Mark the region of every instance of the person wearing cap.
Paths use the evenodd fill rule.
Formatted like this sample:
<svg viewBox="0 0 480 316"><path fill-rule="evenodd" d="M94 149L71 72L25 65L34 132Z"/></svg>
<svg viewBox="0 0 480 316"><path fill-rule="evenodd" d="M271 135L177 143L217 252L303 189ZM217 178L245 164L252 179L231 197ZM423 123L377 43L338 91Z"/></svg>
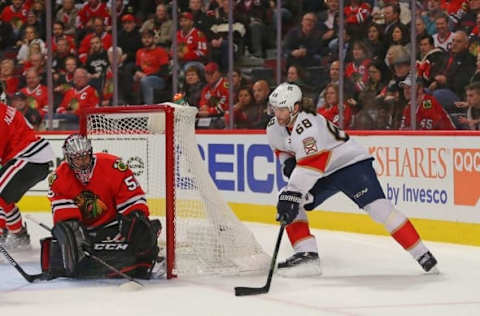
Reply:
<svg viewBox="0 0 480 316"><path fill-rule="evenodd" d="M194 27L194 25L192 13L188 12L183 12L180 16L180 28L177 32L177 40L178 46L177 51L178 59L181 64L185 65L185 69L194 64L203 68L202 62L206 60L208 51L207 46L207 39L203 33Z"/></svg>
<svg viewBox="0 0 480 316"><path fill-rule="evenodd" d="M144 47L138 50L136 54L136 62L137 70L134 75L134 80L140 82L144 104L154 104L154 89L163 90L166 86L166 78L168 75L168 70L169 56L167 52L163 47L157 46L154 40L154 32L151 30L147 30L142 33L142 42Z"/></svg>
<svg viewBox="0 0 480 316"><path fill-rule="evenodd" d="M27 96L21 92L17 92L11 97L10 101L10 105L15 108L18 112L22 113L29 123L37 130L39 129L42 119L42 117L38 111L38 110L27 105Z"/></svg>
<svg viewBox="0 0 480 316"><path fill-rule="evenodd" d="M218 64L211 62L205 66L205 77L208 84L203 88L199 104L199 110L198 117L223 117L224 113L228 110L228 104L229 96L228 83L225 77L222 76L219 70Z"/></svg>
<svg viewBox="0 0 480 316"><path fill-rule="evenodd" d="M140 30L140 34L147 30L153 31L155 44L165 47L169 47L171 43L171 35L173 31L173 22L169 17L166 5L162 4L158 4L155 13L154 17L144 22Z"/></svg>
<svg viewBox="0 0 480 316"><path fill-rule="evenodd" d="M414 81L416 81L416 92L417 98L416 103L416 130L455 130L456 128L450 117L442 106L434 96L425 92L423 80L420 78L415 78L409 74L399 85L403 90L403 94L405 98L409 102L405 108L404 108L400 126L400 129L407 130L412 128L410 117L411 107L411 91Z"/></svg>

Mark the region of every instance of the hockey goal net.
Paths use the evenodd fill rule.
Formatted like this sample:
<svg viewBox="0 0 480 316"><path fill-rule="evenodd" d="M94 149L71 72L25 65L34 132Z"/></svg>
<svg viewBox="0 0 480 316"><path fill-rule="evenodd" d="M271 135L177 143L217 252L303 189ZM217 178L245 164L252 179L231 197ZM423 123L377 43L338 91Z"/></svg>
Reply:
<svg viewBox="0 0 480 316"><path fill-rule="evenodd" d="M89 137L92 141L94 152L107 152L119 156L127 163L144 189L151 214L160 218L164 227L159 240L160 249L166 256L166 277L212 274L240 274L267 270L269 259L246 226L240 222L218 191L207 170L198 148L194 128L196 108L168 103L154 106L140 106L97 108L86 110L81 117L81 132Z"/></svg>

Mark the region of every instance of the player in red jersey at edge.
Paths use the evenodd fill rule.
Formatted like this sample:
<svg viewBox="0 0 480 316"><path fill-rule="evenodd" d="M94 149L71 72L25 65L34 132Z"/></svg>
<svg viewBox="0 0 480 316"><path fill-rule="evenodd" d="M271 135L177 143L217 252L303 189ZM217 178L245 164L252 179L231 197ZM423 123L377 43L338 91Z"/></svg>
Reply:
<svg viewBox="0 0 480 316"><path fill-rule="evenodd" d="M284 83L276 88L269 97L269 101L275 113L275 117L267 125L267 135L270 145L282 163L285 176L289 177L287 184L279 194L277 209L277 221L287 224L286 230L295 253L284 262L278 263L278 274L286 276L304 276L321 274L320 262L315 238L310 232L306 211L310 211L338 192L344 193L374 220L382 224L397 242L415 258L425 271L437 272L437 261L421 240L416 230L408 218L396 209L391 202L387 200L372 164L373 159L368 152L345 132L322 116L302 108L302 92L296 84Z"/></svg>
<svg viewBox="0 0 480 316"><path fill-rule="evenodd" d="M0 102L0 208L0 245L10 250L30 248L30 237L25 226L23 226L21 214L16 204L29 189L47 177L50 171L50 166L55 157L53 150L47 140L36 135L32 127L21 113L14 108Z"/></svg>
<svg viewBox="0 0 480 316"><path fill-rule="evenodd" d="M48 195L51 205L54 225L51 237L41 240L42 248L41 258L42 270L52 278L62 276L76 278L92 278L113 277L112 271L85 254L85 250L125 273L138 278L150 278L157 259L158 252L157 239L161 229L160 220L150 220L145 194L133 173L119 157L106 153L93 153L91 142L87 137L74 133L66 139L62 148L65 159L49 177L50 189Z"/></svg>

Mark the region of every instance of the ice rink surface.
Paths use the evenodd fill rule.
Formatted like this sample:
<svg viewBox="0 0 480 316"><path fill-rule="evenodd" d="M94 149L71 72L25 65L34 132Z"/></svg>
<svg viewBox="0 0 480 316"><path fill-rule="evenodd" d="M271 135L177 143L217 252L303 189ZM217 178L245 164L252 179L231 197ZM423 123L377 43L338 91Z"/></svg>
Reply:
<svg viewBox="0 0 480 316"><path fill-rule="evenodd" d="M440 275L428 275L423 273L419 265L389 237L383 237L319 230L315 230L323 268L323 275L315 278L289 279L274 275L269 294L235 298L233 288L237 286L259 287L264 285L267 275L227 277L207 277L183 279L142 281L146 287L139 291L124 291L118 286L126 281L120 280L75 281L64 279L28 283L5 261L0 262L0 315L90 316L95 315L135 316L140 315L176 315L201 316L205 315L246 316L260 315L265 316L293 315L386 316L443 315L447 316L480 315L480 247L472 247L430 242L426 243L439 261ZM46 231L27 220L34 250L25 252L11 252L12 256L31 274L40 272L38 239L47 235ZM268 253L272 253L279 226L258 224L247 224ZM293 253L285 235L279 255L280 261ZM31 214L50 225L49 214Z"/></svg>

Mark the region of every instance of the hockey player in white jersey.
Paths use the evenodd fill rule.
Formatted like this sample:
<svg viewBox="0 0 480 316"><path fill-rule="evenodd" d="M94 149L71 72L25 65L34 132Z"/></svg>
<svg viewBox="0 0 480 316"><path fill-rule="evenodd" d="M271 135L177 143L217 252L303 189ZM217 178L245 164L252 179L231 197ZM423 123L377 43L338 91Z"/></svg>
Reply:
<svg viewBox="0 0 480 316"><path fill-rule="evenodd" d="M302 92L296 84L282 83L270 94L269 101L275 114L267 126L267 134L270 145L283 165L283 173L290 179L279 195L277 207L277 221L287 224L286 230L295 253L285 261L278 264L278 273L285 276L303 276L321 274L320 263L315 237L310 233L306 211L310 211L337 192L343 192L374 220L382 224L397 242L414 257L425 271L436 271L437 260L423 243L414 227L407 217L394 208L393 204L386 199L372 164L373 159L368 152L345 132L322 116L302 108Z"/></svg>

